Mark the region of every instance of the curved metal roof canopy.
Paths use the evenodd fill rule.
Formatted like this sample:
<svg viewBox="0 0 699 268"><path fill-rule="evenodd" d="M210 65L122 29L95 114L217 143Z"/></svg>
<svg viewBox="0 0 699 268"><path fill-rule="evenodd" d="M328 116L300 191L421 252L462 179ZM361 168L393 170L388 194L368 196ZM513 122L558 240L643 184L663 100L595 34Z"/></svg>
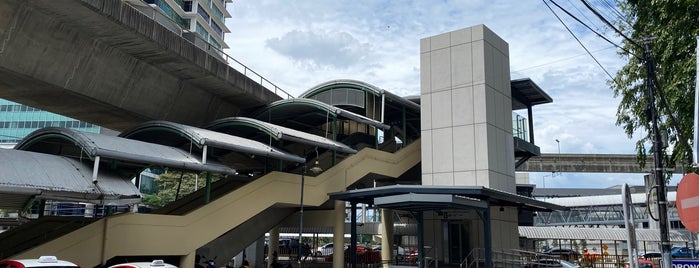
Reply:
<svg viewBox="0 0 699 268"><path fill-rule="evenodd" d="M247 131L242 128L251 128L256 132L262 132L270 136L276 140L285 140L319 147L344 153L353 154L358 152L342 143L334 141L330 139L285 127L276 125L251 118L241 117L229 117L214 121L205 127L206 128L215 131L227 133L234 135L237 133Z"/></svg>
<svg viewBox="0 0 699 268"><path fill-rule="evenodd" d="M299 156L293 155L268 146L259 142L215 131L195 127L167 121L150 121L137 126L120 134L123 137L151 142L164 144L177 147L184 143L194 142L198 147L209 146L216 148L262 156L299 163L304 163L305 159ZM163 131L177 135L171 135L165 136ZM203 157L207 157L205 151Z"/></svg>
<svg viewBox="0 0 699 268"><path fill-rule="evenodd" d="M186 152L172 147L119 137L83 132L65 128L49 127L34 131L14 147L18 150L29 151L65 156L77 159L89 158L94 161L97 167L100 158L119 160L141 169L147 166L156 165L187 170L206 171L227 174L236 174L235 170L226 166L214 162L208 163L203 163Z"/></svg>
<svg viewBox="0 0 699 268"><path fill-rule="evenodd" d="M116 205L138 203L142 200L139 191L130 180L121 178L106 170L101 172L99 184L93 184L92 177L93 172L90 164L66 157L39 153L7 149L0 149L0 188L0 209L22 209L34 198L42 198L56 200L65 200L89 202L104 205Z"/></svg>
<svg viewBox="0 0 699 268"><path fill-rule="evenodd" d="M384 130L391 128L380 122L366 117L325 103L314 99L296 98L291 99L276 101L264 107L252 116L256 119L266 121L273 124L290 123L300 126L318 126L327 123L330 117L337 118L343 118L366 124Z"/></svg>
<svg viewBox="0 0 699 268"><path fill-rule="evenodd" d="M325 82L315 86L300 95L299 98L310 98L324 91L330 90L339 87L347 87L359 89L369 92L377 96L385 96L390 101L399 103L404 106L413 110L420 111L420 106L417 104L405 98L404 98L365 82L351 79L338 79Z"/></svg>

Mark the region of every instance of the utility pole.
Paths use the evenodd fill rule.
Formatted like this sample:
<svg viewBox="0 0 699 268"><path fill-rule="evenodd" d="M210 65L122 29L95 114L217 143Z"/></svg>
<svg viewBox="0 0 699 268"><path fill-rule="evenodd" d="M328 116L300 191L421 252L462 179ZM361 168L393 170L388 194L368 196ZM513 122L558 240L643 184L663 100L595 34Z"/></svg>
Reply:
<svg viewBox="0 0 699 268"><path fill-rule="evenodd" d="M662 155L662 142L660 133L658 127L658 116L655 107L655 97L654 80L656 79L655 70L655 64L651 54L650 45L650 40L646 37L644 51L644 60L646 67L647 74L646 85L648 92L648 113L651 118L653 140L654 172L657 194L658 215L661 243L662 267L672 267L671 246L669 239L669 232L666 195L665 180L663 172Z"/></svg>

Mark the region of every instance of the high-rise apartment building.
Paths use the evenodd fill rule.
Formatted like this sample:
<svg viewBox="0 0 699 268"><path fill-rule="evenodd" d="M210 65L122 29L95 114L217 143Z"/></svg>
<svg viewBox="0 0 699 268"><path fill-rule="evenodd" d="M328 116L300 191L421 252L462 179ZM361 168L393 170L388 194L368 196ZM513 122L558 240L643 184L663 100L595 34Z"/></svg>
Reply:
<svg viewBox="0 0 699 268"><path fill-rule="evenodd" d="M226 4L232 2L232 0L146 0L146 2L160 9L166 15L184 29L197 33L203 39L207 41L213 46L219 49L229 48L224 41L224 34L231 31L225 25L225 18L230 18L231 16L226 9Z"/></svg>
<svg viewBox="0 0 699 268"><path fill-rule="evenodd" d="M87 132L100 133L100 127L89 123L80 121L64 116L52 113L3 99L0 99L0 148L11 148L27 135L32 132L40 128L53 126L58 127L65 127Z"/></svg>

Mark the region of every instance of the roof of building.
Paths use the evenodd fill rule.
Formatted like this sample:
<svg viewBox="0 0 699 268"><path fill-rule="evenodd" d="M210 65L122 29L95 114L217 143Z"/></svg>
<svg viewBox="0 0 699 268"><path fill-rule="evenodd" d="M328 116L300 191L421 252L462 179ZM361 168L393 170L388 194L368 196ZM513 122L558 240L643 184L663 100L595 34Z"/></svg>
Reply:
<svg viewBox="0 0 699 268"><path fill-rule="evenodd" d="M311 88L299 96L299 98L309 98L320 92L332 89L336 87L350 87L360 89L371 93L377 96L385 96L390 101L399 103L408 108L420 112L420 106L416 103L383 89L362 81L349 79L338 79L324 82Z"/></svg>
<svg viewBox="0 0 699 268"><path fill-rule="evenodd" d="M186 170L205 171L227 174L236 174L235 170L226 166L219 164L214 161L203 163L197 158L182 150L168 146L124 138L99 134L82 132L72 129L53 127L48 127L34 131L14 147L18 150L29 151L65 156L76 159L82 159L86 158L94 161L98 155L103 162L108 159L120 161L124 165L133 167L137 173L145 167L153 165L182 169Z"/></svg>
<svg viewBox="0 0 699 268"><path fill-rule="evenodd" d="M336 107L314 99L298 98L290 99L275 101L257 112L253 117L259 120L267 121L274 124L285 123L296 123L296 125L304 125L317 126L325 124L335 118L344 118L369 125L384 130L391 128L389 126L380 122L358 114Z"/></svg>
<svg viewBox="0 0 699 268"><path fill-rule="evenodd" d="M380 187L360 189L328 194L331 199L349 201L387 207L394 209L411 211L434 210L446 208L464 209L471 208L482 208L482 201L486 201L487 205L508 206L515 206L537 211L566 210L567 208L557 205L515 194L480 186L443 186L421 185L392 185Z"/></svg>
<svg viewBox="0 0 699 268"><path fill-rule="evenodd" d="M628 237L628 233L627 229L617 228L586 228L564 227L543 227L519 226L519 233L521 237L532 239L541 239L584 240L626 241ZM660 231L656 229L635 229L637 241L661 241L660 235ZM688 231L684 230L670 230L669 239L672 242L682 242L691 241L692 234Z"/></svg>
<svg viewBox="0 0 699 268"><path fill-rule="evenodd" d="M551 97L529 78L524 78L520 79L510 80L512 99L512 110L516 110L525 109L528 107L541 104L550 103L553 101Z"/></svg>
<svg viewBox="0 0 699 268"><path fill-rule="evenodd" d="M92 175L93 164L86 158L82 159L74 159L66 157L40 153L6 149L0 149L0 180L0 209L22 209L34 198L90 202L98 204L111 205L138 203L141 197L138 190L129 178L125 179L107 169L100 169L97 179L97 184L93 184Z"/></svg>
<svg viewBox="0 0 699 268"><path fill-rule="evenodd" d="M304 163L305 159L299 156L288 153L256 141L206 129L181 124L167 121L157 120L143 123L120 134L119 136L131 139L134 139L177 147L187 143L193 142L196 147L208 146L220 149L227 150L268 157L298 163ZM164 132L174 133L178 135L158 135Z"/></svg>
<svg viewBox="0 0 699 268"><path fill-rule="evenodd" d="M344 153L355 154L357 151L342 143L334 141L330 139L285 127L272 124L255 119L244 117L229 117L217 120L203 127L212 130L236 135L236 133L251 131L258 132L263 132L276 140L285 140L328 149ZM248 130L250 128L253 130Z"/></svg>

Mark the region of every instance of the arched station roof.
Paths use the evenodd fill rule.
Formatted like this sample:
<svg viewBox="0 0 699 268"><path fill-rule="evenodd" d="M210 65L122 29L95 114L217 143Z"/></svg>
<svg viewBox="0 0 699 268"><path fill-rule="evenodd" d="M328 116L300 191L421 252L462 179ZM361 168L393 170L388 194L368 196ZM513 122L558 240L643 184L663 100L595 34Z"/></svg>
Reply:
<svg viewBox="0 0 699 268"><path fill-rule="evenodd" d="M84 161L61 156L39 153L5 149L0 149L0 177L3 181L0 185L0 209L7 209L20 210L24 208L35 198L89 202L102 205L117 205L138 203L142 200L139 191L129 179L124 179L107 169L103 169L99 174L99 184L94 184L92 178L93 173L91 164Z"/></svg>
<svg viewBox="0 0 699 268"><path fill-rule="evenodd" d="M402 105L411 110L419 112L421 107L417 104L405 98L404 98L365 82L351 79L338 79L325 82L315 86L300 95L299 98L312 98L318 94L338 88L349 88L364 91L377 96L384 96L388 102L394 102ZM330 104L337 105L334 102Z"/></svg>
<svg viewBox="0 0 699 268"><path fill-rule="evenodd" d="M283 124L297 130L301 130L306 129L310 126L319 126L333 120L330 118L343 118L366 124L384 130L391 128L389 126L380 122L358 114L328 104L314 99L298 98L293 99L279 100L268 105L253 114L252 118L278 125Z"/></svg>
<svg viewBox="0 0 699 268"><path fill-rule="evenodd" d="M276 140L283 140L300 143L336 151L343 153L353 154L358 152L342 143L338 142L322 137L285 127L276 125L251 118L243 117L229 117L213 121L203 128L238 136L249 135L256 133L262 133Z"/></svg>
<svg viewBox="0 0 699 268"><path fill-rule="evenodd" d="M48 127L34 131L14 147L18 150L30 151L69 157L75 159L89 159L94 161L98 155L104 161L108 159L121 161L126 169L136 167L130 172L138 172L145 167L153 165L189 170L213 172L227 174L235 174L235 170L226 166L213 162L204 164L193 156L182 150L167 146L119 137L77 131L72 129L53 127Z"/></svg>
<svg viewBox="0 0 699 268"><path fill-rule="evenodd" d="M167 121L150 121L137 126L120 134L121 137L149 142L162 144L175 147L182 147L183 144L193 144L198 147L209 146L214 148L244 153L299 163L305 163L305 159L299 156L293 155L271 147L259 142L223 133Z"/></svg>

